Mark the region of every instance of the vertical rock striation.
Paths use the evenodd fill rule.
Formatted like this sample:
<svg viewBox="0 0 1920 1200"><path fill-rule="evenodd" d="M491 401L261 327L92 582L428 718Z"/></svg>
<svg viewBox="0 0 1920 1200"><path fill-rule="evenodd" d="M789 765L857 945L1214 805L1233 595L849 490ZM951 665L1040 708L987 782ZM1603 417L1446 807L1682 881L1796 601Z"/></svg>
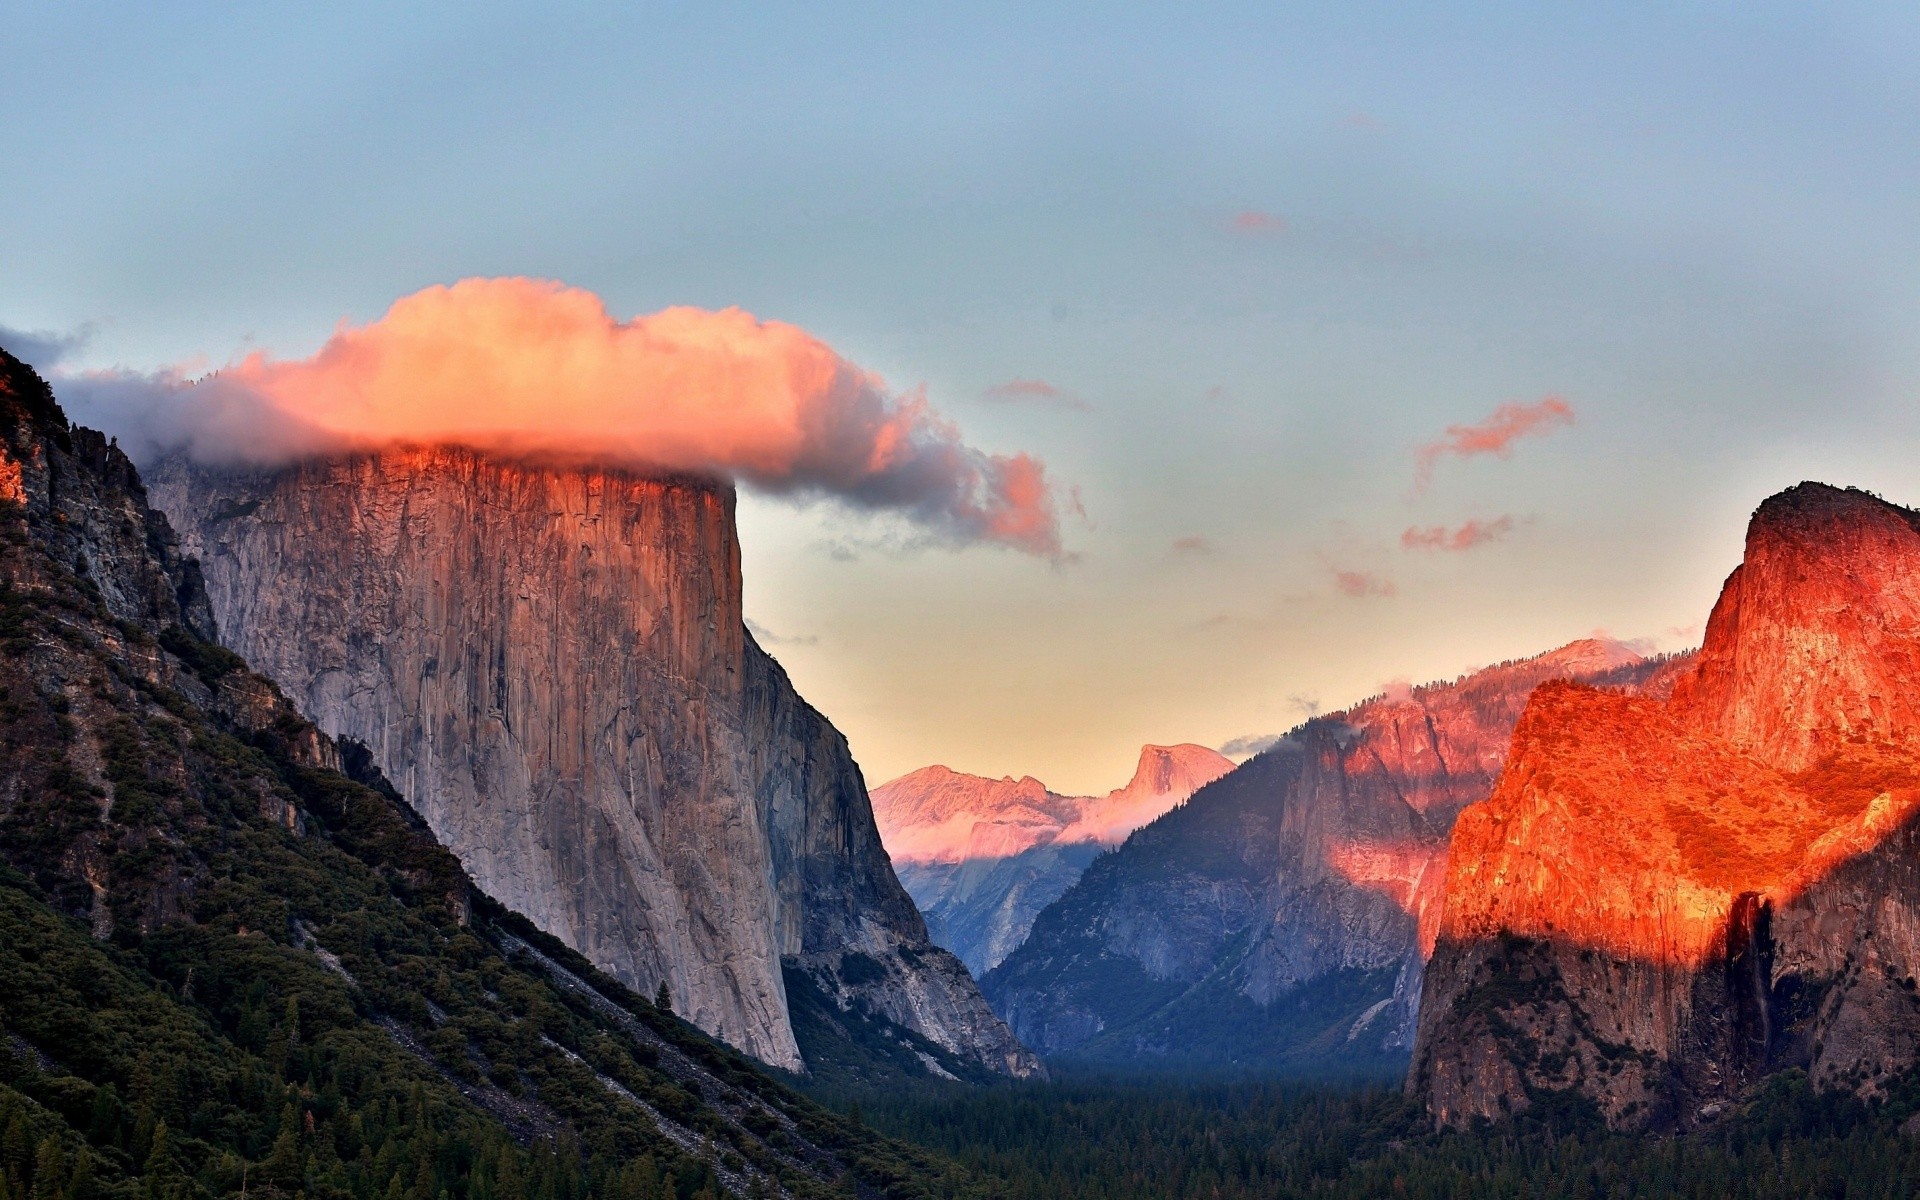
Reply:
<svg viewBox="0 0 1920 1200"><path fill-rule="evenodd" d="M879 1011L966 1059L1019 1075L1037 1065L992 1015L960 967L928 944L923 923L891 872L846 740L804 700L744 629L732 488L710 481L497 460L462 449L438 446L305 462L279 470L215 472L173 461L150 472L155 502L173 516L187 551L199 556L225 641L278 683L326 731L361 741L485 890L640 990L666 984L678 1012L773 1065L803 1069L787 1006L782 965L831 979L839 1002ZM837 968L849 953L879 965L849 988Z"/></svg>
<svg viewBox="0 0 1920 1200"><path fill-rule="evenodd" d="M1456 827L1436 952L1429 967L1411 1086L1443 1123L1515 1113L1558 1091L1583 1096L1617 1127L1684 1126L1713 1118L1763 1074L1788 1066L1807 1067L1816 1085L1875 1093L1920 1051L1920 833L1920 758L1914 741L1920 680L1920 516L1863 493L1805 483L1766 501L1752 518L1743 564L1728 578L1696 660L1673 679L1670 698L1619 696L1567 685L1540 689L1517 728L1507 768L1491 798L1464 813Z"/></svg>

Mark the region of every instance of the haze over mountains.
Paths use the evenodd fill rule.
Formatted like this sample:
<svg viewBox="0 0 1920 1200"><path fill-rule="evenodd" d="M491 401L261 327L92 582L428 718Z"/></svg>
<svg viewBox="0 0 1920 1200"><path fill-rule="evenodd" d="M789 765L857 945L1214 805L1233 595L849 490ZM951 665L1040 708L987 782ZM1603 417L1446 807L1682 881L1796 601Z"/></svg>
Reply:
<svg viewBox="0 0 1920 1200"><path fill-rule="evenodd" d="M880 832L902 882L926 916L933 940L955 952L977 976L998 965L1025 937L1035 915L1069 887L1093 858L1233 768L1232 761L1205 746L1143 746L1131 780L1103 797L1060 795L1030 776L995 779L959 773L940 765L923 768L873 789L873 803Z"/></svg>

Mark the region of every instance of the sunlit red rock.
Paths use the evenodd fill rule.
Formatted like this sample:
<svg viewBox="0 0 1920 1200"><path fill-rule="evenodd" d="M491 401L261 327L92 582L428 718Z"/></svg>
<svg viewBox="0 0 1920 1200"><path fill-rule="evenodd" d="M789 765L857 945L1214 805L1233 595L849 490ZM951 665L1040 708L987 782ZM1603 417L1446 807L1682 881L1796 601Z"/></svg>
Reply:
<svg viewBox="0 0 1920 1200"><path fill-rule="evenodd" d="M1570 678L1634 687L1663 687L1672 663L1643 658L1619 642L1592 637L1549 652L1421 686L1396 685L1342 712L1317 716L1090 867L1080 883L1037 921L1030 939L982 982L991 1002L1028 1043L1049 1053L1103 1045L1117 1058L1154 1055L1178 1062L1237 1013L1278 1013L1313 989L1339 989L1340 998L1317 1010L1325 1057L1401 1055L1410 1046L1425 951L1432 946L1455 814L1492 791L1528 693L1545 681ZM1265 1050L1237 1044L1220 1050L1238 1062Z"/></svg>
<svg viewBox="0 0 1920 1200"><path fill-rule="evenodd" d="M1507 767L1490 799L1463 812L1455 828L1437 949L1429 966L1412 1085L1445 1122L1523 1109L1543 1089L1571 1088L1593 1099L1616 1125L1684 1124L1716 1114L1759 1075L1786 1066L1807 1066L1818 1083L1872 1092L1920 1046L1920 1005L1911 982L1920 965L1920 863L1912 841L1920 784L1913 729L1920 684L1920 517L1866 494L1806 483L1767 501L1753 516L1744 563L1728 578L1697 659L1675 676L1669 701L1556 683L1537 690L1515 732Z"/></svg>

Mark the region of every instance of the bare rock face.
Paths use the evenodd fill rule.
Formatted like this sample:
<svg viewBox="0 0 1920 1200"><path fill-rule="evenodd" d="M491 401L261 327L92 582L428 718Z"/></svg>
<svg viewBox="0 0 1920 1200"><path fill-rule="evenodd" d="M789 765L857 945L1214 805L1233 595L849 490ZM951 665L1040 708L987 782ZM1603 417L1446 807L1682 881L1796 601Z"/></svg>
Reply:
<svg viewBox="0 0 1920 1200"><path fill-rule="evenodd" d="M1684 1126L1717 1116L1755 1079L1786 1066L1806 1067L1817 1085L1875 1093L1887 1075L1910 1065L1920 1044L1920 856L1920 759L1913 739L1916 684L1920 684L1920 516L1861 493L1806 483L1763 503L1750 526L1745 560L1726 583L1698 657L1672 680L1670 700L1559 684L1537 691L1517 728L1507 768L1491 798L1463 813L1455 830L1436 951L1429 967L1410 1087L1443 1123L1510 1114L1557 1090L1590 1099L1615 1127Z"/></svg>
<svg viewBox="0 0 1920 1200"><path fill-rule="evenodd" d="M1658 670L1616 644L1586 640L1534 658L1499 665L1454 681L1398 690L1304 724L1275 747L1210 785L1088 868L1077 884L1037 918L1027 941L982 981L990 1000L1023 1039L1045 1053L1072 1051L1089 1057L1251 1065L1307 1070L1398 1061L1411 1044L1425 950L1430 945L1454 818L1493 789L1513 726L1529 693L1543 681L1570 678L1633 684Z"/></svg>
<svg viewBox="0 0 1920 1200"><path fill-rule="evenodd" d="M858 769L841 735L801 698L744 629L732 489L707 481L582 468L512 464L455 448L426 448L308 462L277 471L212 472L174 461L149 471L154 501L173 516L186 550L200 558L224 640L277 682L325 731L359 740L486 891L647 994L664 982L680 1014L774 1066L804 1069L788 1013L781 963L830 974L848 953L887 965L844 1002L868 1003L963 1057L1018 1075L1038 1066L994 1018L957 963L948 969L886 861Z"/></svg>
<svg viewBox="0 0 1920 1200"><path fill-rule="evenodd" d="M977 977L996 966L1025 939L1037 914L1068 889L1096 856L1233 768L1233 762L1205 746L1143 746L1130 782L1104 796L1068 796L1056 793L1031 776L998 780L956 772L942 766L922 768L874 789L873 802L881 833L902 880L926 918L935 941L953 951Z"/></svg>

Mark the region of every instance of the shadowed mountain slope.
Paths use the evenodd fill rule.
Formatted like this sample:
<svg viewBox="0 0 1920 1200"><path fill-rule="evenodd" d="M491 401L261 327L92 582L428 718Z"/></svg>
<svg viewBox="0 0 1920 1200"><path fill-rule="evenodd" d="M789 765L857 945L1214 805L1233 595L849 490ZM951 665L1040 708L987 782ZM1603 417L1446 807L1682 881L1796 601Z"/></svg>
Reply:
<svg viewBox="0 0 1920 1200"><path fill-rule="evenodd" d="M1422 966L1455 815L1491 791L1526 695L1547 679L1575 678L1613 685L1639 685L1662 670L1613 643L1586 640L1538 657L1492 667L1452 682L1405 689L1311 721L1093 863L1075 886L1039 916L1027 941L982 982L990 1000L1026 1042L1046 1054L1066 1053L1115 1064L1263 1067L1305 1071L1383 1070L1403 1059L1411 1043Z"/></svg>
<svg viewBox="0 0 1920 1200"><path fill-rule="evenodd" d="M268 681L218 644L197 565L180 555L165 517L150 509L132 464L98 432L69 426L40 379L0 351L0 1147L7 1195L45 1200L173 1200L227 1193L363 1200L399 1195L477 1200L693 1200L727 1192L799 1196L950 1195L971 1185L950 1166L890 1144L810 1103L472 889L464 872L353 744L336 744L305 721Z"/></svg>
<svg viewBox="0 0 1920 1200"><path fill-rule="evenodd" d="M1101 797L1073 797L1052 792L1033 777L992 779L959 773L942 766L925 767L873 790L875 816L899 876L927 920L932 939L955 952L977 977L996 966L1025 938L1035 916L1069 887L1094 857L1234 767L1231 761L1204 746L1144 746L1128 784Z"/></svg>

